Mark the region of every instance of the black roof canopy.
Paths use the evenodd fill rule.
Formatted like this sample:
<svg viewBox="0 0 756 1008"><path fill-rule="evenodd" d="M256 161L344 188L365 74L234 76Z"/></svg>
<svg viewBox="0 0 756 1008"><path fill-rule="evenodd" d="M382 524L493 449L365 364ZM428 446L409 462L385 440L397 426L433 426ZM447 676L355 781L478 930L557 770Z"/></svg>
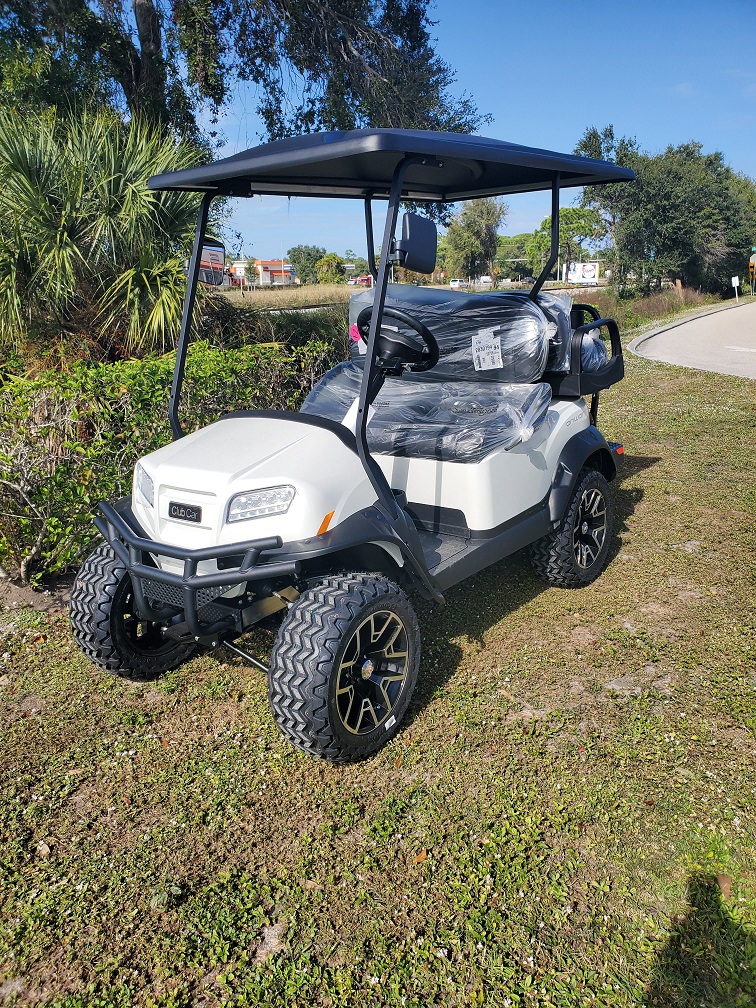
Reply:
<svg viewBox="0 0 756 1008"><path fill-rule="evenodd" d="M609 162L522 146L498 140L461 134L395 129L366 129L360 130L316 133L271 142L206 165L153 176L148 183L150 189L204 191L233 196L263 194L358 198L387 196L395 169L404 156L416 156L425 160L408 168L402 196L411 200L451 202L485 196L550 189L555 175L559 174L561 188L631 180L635 173Z"/></svg>

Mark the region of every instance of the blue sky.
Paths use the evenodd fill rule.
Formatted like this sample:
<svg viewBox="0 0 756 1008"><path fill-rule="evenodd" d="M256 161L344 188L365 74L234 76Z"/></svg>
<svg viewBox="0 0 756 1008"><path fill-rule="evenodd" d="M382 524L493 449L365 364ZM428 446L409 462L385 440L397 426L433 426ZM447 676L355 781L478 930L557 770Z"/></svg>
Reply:
<svg viewBox="0 0 756 1008"><path fill-rule="evenodd" d="M653 153L690 140L701 141L706 151L721 150L732 168L756 178L756 4L742 0L715 3L698 0L635 0L627 5L605 0L542 0L538 3L438 0L431 9L438 52L457 72L456 93L470 92L480 109L494 118L480 133L517 143L570 152L588 126L614 124L616 134L636 137L641 148ZM243 255L274 259L295 244L315 244L340 253L349 248L364 255L364 231L361 204L350 201L291 200L258 197L234 203L232 226L243 234ZM220 124L228 142L219 157L260 143L253 92L242 89ZM534 229L549 212L548 194L529 194L508 198L510 211L503 230L510 234ZM571 192L563 197L565 204L575 199Z"/></svg>

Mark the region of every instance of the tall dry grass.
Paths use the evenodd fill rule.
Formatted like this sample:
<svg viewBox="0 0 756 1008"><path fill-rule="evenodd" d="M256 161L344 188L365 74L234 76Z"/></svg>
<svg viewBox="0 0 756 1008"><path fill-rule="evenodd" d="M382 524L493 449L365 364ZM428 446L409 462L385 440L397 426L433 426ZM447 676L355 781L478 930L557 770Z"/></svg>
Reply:
<svg viewBox="0 0 756 1008"><path fill-rule="evenodd" d="M648 296L629 299L621 299L608 289L597 289L581 291L575 298L595 305L604 317L614 318L623 332L678 314L685 310L718 303L721 299L712 295L704 295L693 289L687 288L668 288Z"/></svg>
<svg viewBox="0 0 756 1008"><path fill-rule="evenodd" d="M266 288L248 289L243 292L237 288L223 292L223 297L235 306L248 307L255 309L282 308L296 308L322 306L347 303L350 297L362 289L355 286L314 284L301 286L296 285L278 288Z"/></svg>

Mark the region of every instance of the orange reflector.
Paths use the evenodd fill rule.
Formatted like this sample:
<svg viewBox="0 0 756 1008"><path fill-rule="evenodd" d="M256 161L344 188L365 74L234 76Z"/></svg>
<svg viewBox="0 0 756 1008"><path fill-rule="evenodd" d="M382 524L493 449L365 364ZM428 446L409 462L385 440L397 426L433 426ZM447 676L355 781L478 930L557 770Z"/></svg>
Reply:
<svg viewBox="0 0 756 1008"><path fill-rule="evenodd" d="M316 534L320 535L326 532L333 517L335 511L331 511L330 513L326 514Z"/></svg>
<svg viewBox="0 0 756 1008"><path fill-rule="evenodd" d="M616 450L616 454L621 455L623 455L625 450L624 451L624 446L620 445L621 446L618 446Z"/></svg>

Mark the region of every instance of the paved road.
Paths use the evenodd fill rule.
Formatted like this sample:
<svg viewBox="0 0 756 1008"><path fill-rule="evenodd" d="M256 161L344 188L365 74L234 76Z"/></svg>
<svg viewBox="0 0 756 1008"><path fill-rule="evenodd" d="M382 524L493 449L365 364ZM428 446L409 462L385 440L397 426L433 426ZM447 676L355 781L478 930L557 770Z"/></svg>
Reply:
<svg viewBox="0 0 756 1008"><path fill-rule="evenodd" d="M713 372L756 379L756 302L750 301L736 307L693 318L639 338L630 344L630 349L639 355L650 359Z"/></svg>

